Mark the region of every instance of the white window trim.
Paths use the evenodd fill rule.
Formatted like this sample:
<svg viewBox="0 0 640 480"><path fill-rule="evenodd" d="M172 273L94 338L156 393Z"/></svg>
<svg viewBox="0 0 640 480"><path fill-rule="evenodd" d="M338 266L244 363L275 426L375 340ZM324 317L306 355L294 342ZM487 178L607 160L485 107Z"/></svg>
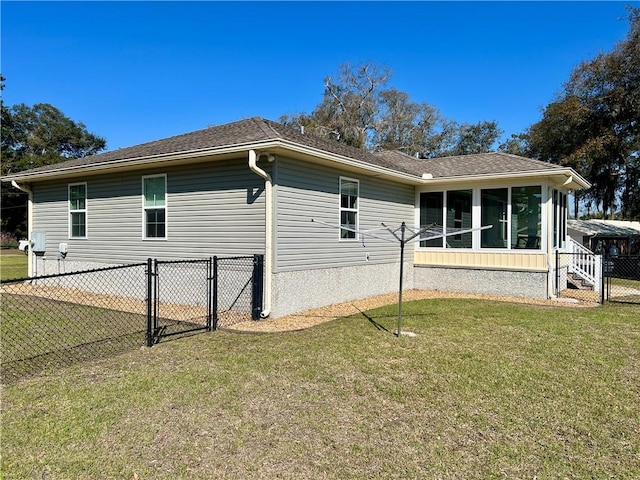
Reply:
<svg viewBox="0 0 640 480"><path fill-rule="evenodd" d="M88 239L88 189L87 182L77 182L68 184L68 196L67 200L68 214L68 240L84 239ZM71 187L77 186L84 185L85 191L85 209L71 209ZM85 223L85 236L72 236L72 213L84 213Z"/></svg>
<svg viewBox="0 0 640 480"><path fill-rule="evenodd" d="M356 216L356 223L355 228L356 232L359 228L359 223L360 217L359 213L360 199L360 181L354 178L341 176L339 178L339 186L338 205L339 209L338 218L338 224L340 227L338 230L338 240L341 242L355 242L359 241L360 236L357 232L354 238L342 238L341 234L342 216L342 212L355 212ZM357 183L357 196L356 207L355 209L349 208L343 208L341 200L342 196L342 184L343 180Z"/></svg>
<svg viewBox="0 0 640 480"><path fill-rule="evenodd" d="M168 238L168 203L167 178L167 174L154 174L142 176L141 183L141 189L142 221L142 240L147 241L166 241ZM145 180L151 178L158 178L160 177L164 177L165 197L164 205L165 215L165 237L146 237L146 209L157 209L160 207L145 207Z"/></svg>

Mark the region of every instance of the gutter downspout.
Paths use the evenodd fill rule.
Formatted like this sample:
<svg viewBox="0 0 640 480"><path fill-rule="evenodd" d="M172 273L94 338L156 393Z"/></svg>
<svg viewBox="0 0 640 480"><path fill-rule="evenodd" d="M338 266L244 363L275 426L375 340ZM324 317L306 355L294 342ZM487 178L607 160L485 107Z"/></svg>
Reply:
<svg viewBox="0 0 640 480"><path fill-rule="evenodd" d="M266 318L270 315L272 306L272 280L273 258L273 209L272 180L271 176L257 165L258 158L263 155L266 155L269 162L273 162L276 158L270 154L258 153L252 149L249 152L248 164L250 169L265 180L265 277L265 287L264 292L265 304L260 315L261 318Z"/></svg>
<svg viewBox="0 0 640 480"><path fill-rule="evenodd" d="M19 185L14 179L10 182L12 186L17 189L28 194L28 200L27 223L27 238L31 240L30 235L31 237L33 218L33 193L31 189L25 185ZM31 250L31 241L29 245L28 266L28 276L31 277L33 276L33 254Z"/></svg>

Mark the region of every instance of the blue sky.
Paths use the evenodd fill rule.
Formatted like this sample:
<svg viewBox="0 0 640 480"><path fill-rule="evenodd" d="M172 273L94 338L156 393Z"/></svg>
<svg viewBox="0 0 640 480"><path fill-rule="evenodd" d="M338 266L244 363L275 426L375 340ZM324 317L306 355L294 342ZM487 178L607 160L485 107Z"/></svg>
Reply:
<svg viewBox="0 0 640 480"><path fill-rule="evenodd" d="M340 63L373 61L385 64L394 72L390 85L407 92L414 101L426 102L438 108L444 116L460 122L497 121L505 136L522 131L540 118L542 108L551 101L577 63L612 49L628 32L626 4L639 6L639 2L352 2L26 2L2 1L1 70L7 80L3 96L5 105L51 103L75 121L82 121L90 131L106 138L110 150L253 116L276 120L283 114L310 112L321 99L323 77L335 73Z"/></svg>

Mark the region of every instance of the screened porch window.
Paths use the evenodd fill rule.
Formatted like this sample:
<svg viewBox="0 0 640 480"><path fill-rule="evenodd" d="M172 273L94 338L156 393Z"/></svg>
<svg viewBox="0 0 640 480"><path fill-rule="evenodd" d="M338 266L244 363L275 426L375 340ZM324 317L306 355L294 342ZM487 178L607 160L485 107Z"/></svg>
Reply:
<svg viewBox="0 0 640 480"><path fill-rule="evenodd" d="M451 232L456 230L472 228L472 190L447 191L447 216L446 231ZM445 244L447 248L472 248L472 233L468 232L460 235L452 235L445 237Z"/></svg>
<svg viewBox="0 0 640 480"><path fill-rule="evenodd" d="M567 195L557 190L553 190L553 244L554 248L564 248L566 241L566 230L567 208Z"/></svg>
<svg viewBox="0 0 640 480"><path fill-rule="evenodd" d="M508 248L508 188L500 188L498 189L485 189L481 191L481 222L482 226L492 225L492 228L481 231L481 248Z"/></svg>
<svg viewBox="0 0 640 480"><path fill-rule="evenodd" d="M433 192L421 192L419 198L419 219L421 227L437 225L446 233L454 233L443 238L420 239L420 247L426 248L505 249L517 249L540 250L542 246L542 187L538 185L522 187L456 190ZM566 195L559 193L555 196L557 202L555 223L558 241L562 241L563 233L566 229ZM476 233L470 232L455 235L455 230L464 230L489 226L493 227Z"/></svg>
<svg viewBox="0 0 640 480"><path fill-rule="evenodd" d="M356 231L358 227L359 188L359 181L341 177L340 180L340 239L344 240L357 239Z"/></svg>
<svg viewBox="0 0 640 480"><path fill-rule="evenodd" d="M166 175L153 176L143 177L143 207L144 229L144 238L150 239L161 238L166 238Z"/></svg>
<svg viewBox="0 0 640 480"><path fill-rule="evenodd" d="M436 225L441 226L443 225L443 216L444 196L443 192L427 192L420 194L420 226L424 227ZM437 239L425 240L420 240L420 247L443 247L443 238L435 238Z"/></svg>
<svg viewBox="0 0 640 480"><path fill-rule="evenodd" d="M541 190L541 186L527 186L525 187L516 187L512 188L511 212L511 247L517 249L541 249L541 243L542 227Z"/></svg>
<svg viewBox="0 0 640 480"><path fill-rule="evenodd" d="M426 192L420 194L420 227L433 226L444 227L444 233L454 230L467 229L472 228L472 190L457 190L445 192ZM450 235L445 237L419 241L421 247L452 248L472 248L472 232L456 235Z"/></svg>

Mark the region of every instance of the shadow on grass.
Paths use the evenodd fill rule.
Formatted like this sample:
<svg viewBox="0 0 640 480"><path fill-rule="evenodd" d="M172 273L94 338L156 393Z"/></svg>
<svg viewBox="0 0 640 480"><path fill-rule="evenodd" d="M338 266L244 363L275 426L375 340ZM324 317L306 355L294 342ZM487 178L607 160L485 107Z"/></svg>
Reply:
<svg viewBox="0 0 640 480"><path fill-rule="evenodd" d="M63 368L87 361L111 357L139 348L144 345L145 331L139 331L120 336L101 339L24 358L2 363L2 384L8 384L23 378L38 376L47 374Z"/></svg>
<svg viewBox="0 0 640 480"><path fill-rule="evenodd" d="M376 329L380 331L384 331L390 333L390 330L389 330L383 325L379 323L372 317L365 312L361 310L361 309L354 305L356 309L360 312L360 314L368 320Z"/></svg>
<svg viewBox="0 0 640 480"><path fill-rule="evenodd" d="M380 331L384 331L388 333L393 333L395 336L395 329L391 330L384 325L381 321L385 321L385 323L392 323L396 321L398 317L397 314L389 315L383 315L374 317L363 311L358 308L361 315L375 328ZM411 318L414 319L421 317L428 318L432 316L431 314L411 314Z"/></svg>
<svg viewBox="0 0 640 480"><path fill-rule="evenodd" d="M10 361L2 362L1 384L10 384L20 379L45 375L61 369L85 362L113 357L145 347L146 343L146 329L108 338L104 338L28 357L21 358ZM185 322L175 322L181 325L170 325L176 330L166 333L153 344L164 343L198 334L207 331L201 328L197 330L186 330Z"/></svg>

